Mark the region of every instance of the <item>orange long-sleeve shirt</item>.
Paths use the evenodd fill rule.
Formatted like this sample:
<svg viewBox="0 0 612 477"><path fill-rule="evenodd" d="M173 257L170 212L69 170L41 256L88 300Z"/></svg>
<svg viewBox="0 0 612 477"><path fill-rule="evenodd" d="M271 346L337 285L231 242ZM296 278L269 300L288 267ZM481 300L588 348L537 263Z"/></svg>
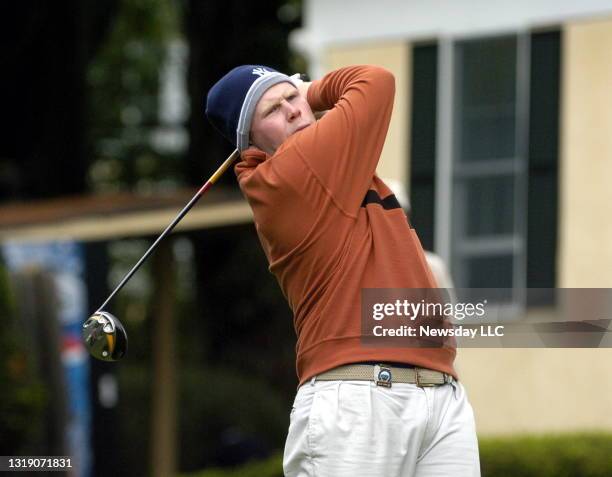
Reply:
<svg viewBox="0 0 612 477"><path fill-rule="evenodd" d="M365 288L430 288L436 286L426 261L419 239L390 190L375 174L391 116L395 88L392 74L381 68L370 66L354 66L333 71L309 87L307 100L314 111L329 111L314 124L292 135L270 156L255 148L244 150L235 169L241 188L253 211L255 224L264 252L294 315L294 324L297 336L296 367L300 384L315 375L340 365L365 361L400 362L442 371L457 376L453 366L455 348L400 348L361 346L361 290Z"/></svg>

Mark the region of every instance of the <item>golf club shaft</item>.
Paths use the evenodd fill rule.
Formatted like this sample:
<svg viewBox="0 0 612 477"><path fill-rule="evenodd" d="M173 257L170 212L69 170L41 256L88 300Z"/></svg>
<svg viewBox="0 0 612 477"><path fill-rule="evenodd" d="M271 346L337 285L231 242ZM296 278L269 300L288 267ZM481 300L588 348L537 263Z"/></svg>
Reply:
<svg viewBox="0 0 612 477"><path fill-rule="evenodd" d="M239 156L237 148L224 162L200 189L188 203L179 213L176 217L166 228L129 272L126 275L109 296L106 300L99 308L96 313L102 311L115 295L118 293L155 249L161 240L167 236L200 198L219 178Z"/></svg>

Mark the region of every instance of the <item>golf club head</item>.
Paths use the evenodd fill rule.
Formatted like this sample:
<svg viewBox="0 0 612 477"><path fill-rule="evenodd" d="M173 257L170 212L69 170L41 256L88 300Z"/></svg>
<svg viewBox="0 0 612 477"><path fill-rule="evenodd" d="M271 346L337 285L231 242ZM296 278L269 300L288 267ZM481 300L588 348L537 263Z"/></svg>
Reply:
<svg viewBox="0 0 612 477"><path fill-rule="evenodd" d="M127 350L127 334L124 327L118 319L110 313L103 311L98 311L91 316L83 325L82 332L82 337L85 344L91 355L99 360L108 361L116 361L122 358L125 354Z"/></svg>

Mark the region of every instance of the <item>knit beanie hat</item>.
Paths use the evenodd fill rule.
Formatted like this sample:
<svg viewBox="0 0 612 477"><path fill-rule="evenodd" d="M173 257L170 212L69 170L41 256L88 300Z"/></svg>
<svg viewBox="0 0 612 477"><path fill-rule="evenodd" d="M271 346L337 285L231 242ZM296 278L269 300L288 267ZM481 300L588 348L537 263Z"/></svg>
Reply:
<svg viewBox="0 0 612 477"><path fill-rule="evenodd" d="M249 147L249 137L252 119L257 103L266 90L275 85L282 82L289 82L297 86L297 80L266 66L258 65L242 65L233 69L219 80L210 90L207 96L205 111L206 116L215 128L241 151Z"/></svg>

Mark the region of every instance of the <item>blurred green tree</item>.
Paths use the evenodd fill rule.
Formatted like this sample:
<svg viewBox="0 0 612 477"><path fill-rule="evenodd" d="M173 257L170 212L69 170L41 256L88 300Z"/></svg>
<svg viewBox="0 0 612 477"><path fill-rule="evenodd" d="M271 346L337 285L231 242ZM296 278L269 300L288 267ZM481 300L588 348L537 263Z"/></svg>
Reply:
<svg viewBox="0 0 612 477"><path fill-rule="evenodd" d="M165 70L173 46L182 42L179 22L180 2L173 0L121 0L119 5L115 21L108 37L89 66L87 74L91 114L89 118L88 130L93 150L93 159L89 174L89 186L94 191L114 191L124 189L146 191L154 190L160 185L176 187L181 171L180 157L182 150L168 151L156 144L156 138L160 131L160 97Z"/></svg>
<svg viewBox="0 0 612 477"><path fill-rule="evenodd" d="M15 310L13 298L10 291L7 271L0 262L0 316L2 323L0 330L0 373L0 439L0 449L3 455L25 455L34 452L41 437L43 412L46 402L45 392L41 384L34 375L33 365L27 354L22 334L15 322Z"/></svg>

